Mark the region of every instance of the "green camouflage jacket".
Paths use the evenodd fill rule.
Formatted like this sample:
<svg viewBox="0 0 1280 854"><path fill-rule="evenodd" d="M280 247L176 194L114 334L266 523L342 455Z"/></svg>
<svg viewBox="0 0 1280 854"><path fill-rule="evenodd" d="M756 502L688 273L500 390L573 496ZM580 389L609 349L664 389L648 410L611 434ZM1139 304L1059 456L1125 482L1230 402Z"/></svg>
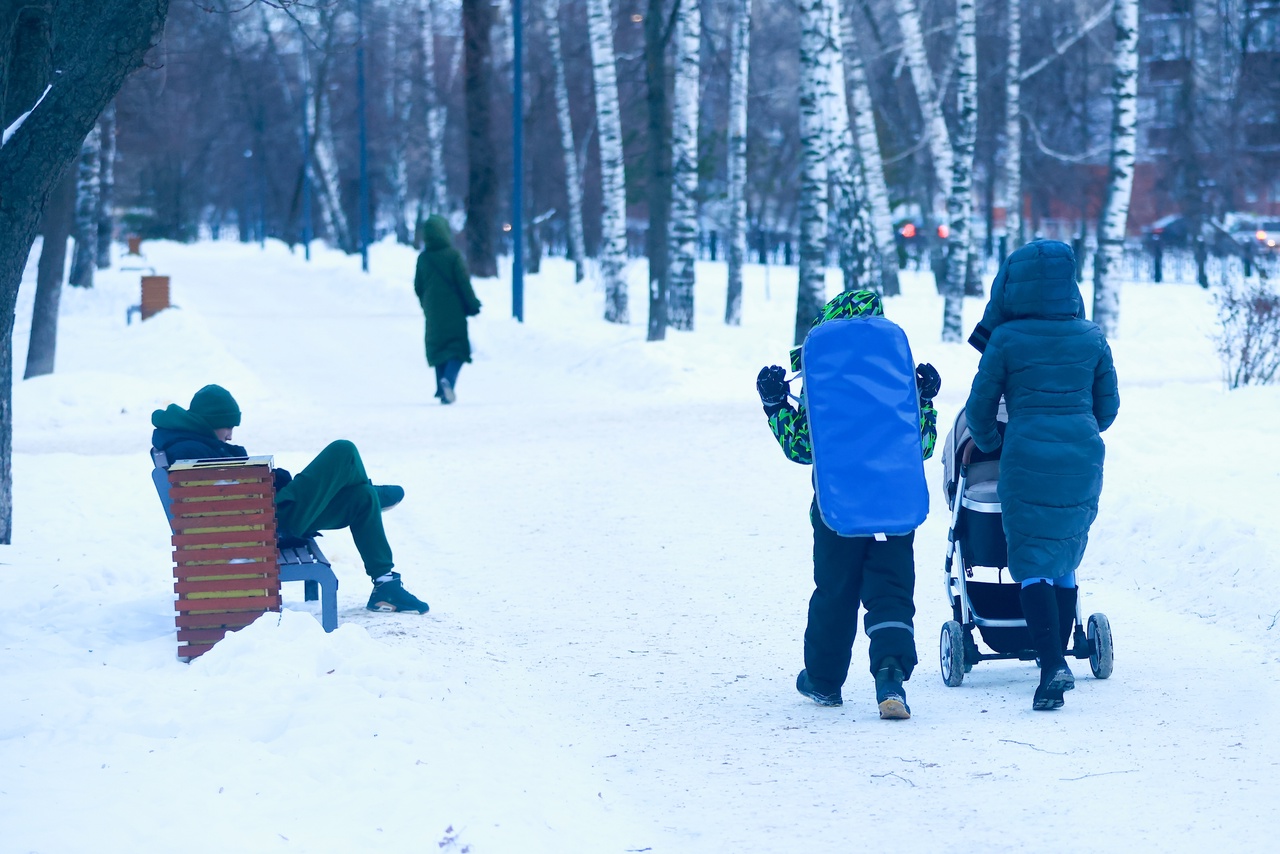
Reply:
<svg viewBox="0 0 1280 854"><path fill-rule="evenodd" d="M769 426L787 458L796 463L812 465L812 448L803 394L800 399L798 410L786 401L781 409L769 417ZM937 412L931 401L927 400L920 403L920 429L923 458L927 460L932 456L936 444L937 432Z"/></svg>

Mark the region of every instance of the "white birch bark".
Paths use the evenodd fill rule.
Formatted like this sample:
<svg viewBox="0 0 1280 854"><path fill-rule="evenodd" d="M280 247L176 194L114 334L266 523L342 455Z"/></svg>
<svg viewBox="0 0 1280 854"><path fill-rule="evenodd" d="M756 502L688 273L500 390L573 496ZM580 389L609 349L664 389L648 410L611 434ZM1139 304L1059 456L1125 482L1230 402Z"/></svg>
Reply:
<svg viewBox="0 0 1280 854"><path fill-rule="evenodd" d="M554 67L556 108L566 181L566 192L568 208L568 231L569 253L575 268L575 282L581 282L585 274L585 250L582 208L582 190L572 126L571 115L559 22L560 0L543 0L542 4L545 20L552 63Z"/></svg>
<svg viewBox="0 0 1280 854"><path fill-rule="evenodd" d="M93 287L97 256L98 213L100 182L100 129L96 124L83 141L77 164L77 175L75 209L74 252L68 281L70 285L88 288Z"/></svg>
<svg viewBox="0 0 1280 854"><path fill-rule="evenodd" d="M435 0L423 0L421 9L422 13L421 48L422 52L426 111L425 115L426 133L429 162L429 183L426 203L430 213L446 214L447 210L447 182L443 152L446 111L442 103L436 70L435 45Z"/></svg>
<svg viewBox="0 0 1280 854"><path fill-rule="evenodd" d="M829 86L829 80L822 66L822 56L826 43L827 19L824 0L799 0L801 29L800 48L800 131L802 151L802 168L799 205L800 233L797 306L794 341L801 343L825 301L825 253L827 232L828 150L828 129L824 109L824 93Z"/></svg>
<svg viewBox="0 0 1280 854"><path fill-rule="evenodd" d="M841 35L843 28L839 0L825 0L826 38L822 61L827 84L825 93L829 149L828 162L833 196L831 204L844 291L877 289L879 262L866 202L867 193L860 159L854 141L847 100Z"/></svg>
<svg viewBox="0 0 1280 854"><path fill-rule="evenodd" d="M950 223L942 337L943 342L958 342L963 339L962 320L963 301L972 271L971 219L972 215L972 177L976 132L977 106L976 17L975 0L956 0L957 117L951 185L947 204Z"/></svg>
<svg viewBox="0 0 1280 854"><path fill-rule="evenodd" d="M398 6L388 5L387 45L388 49L387 59L390 78L385 86L386 112L392 124L390 136L392 144L389 154L388 175L392 198L392 222L398 243L411 245L413 238L412 222L414 215L409 202L409 181L407 155L411 78L401 59L399 27L395 17Z"/></svg>
<svg viewBox="0 0 1280 854"><path fill-rule="evenodd" d="M952 173L952 151L951 142L927 56L916 0L893 0L903 38L903 50L917 96L929 144L934 169L936 193L932 202L935 222L945 222L945 190L950 184Z"/></svg>
<svg viewBox="0 0 1280 854"><path fill-rule="evenodd" d="M98 197L97 222L96 265L97 269L108 269L111 265L111 244L113 239L115 226L114 205L114 165L117 151L116 110L114 100L104 110L99 120L101 139L100 164L100 185Z"/></svg>
<svg viewBox="0 0 1280 854"><path fill-rule="evenodd" d="M747 252L746 227L747 220L746 181L747 155L747 107L750 54L751 0L733 0L730 12L730 67L728 133L728 166L727 189L729 220L726 237L728 280L725 320L726 324L736 326L741 325L742 278Z"/></svg>
<svg viewBox="0 0 1280 854"><path fill-rule="evenodd" d="M1022 135L1020 111L1021 19L1021 0L1008 0L1008 63L1006 73L1006 151L1004 169L1004 205L1006 213L1006 228L1008 251L1012 252L1023 243L1021 175L1021 147Z"/></svg>
<svg viewBox="0 0 1280 854"><path fill-rule="evenodd" d="M850 95L857 153L862 165L862 172L866 189L866 201L870 212L874 240L879 256L880 291L887 296L900 294L898 258L887 186L875 122L874 107L851 13L842 14L847 82Z"/></svg>
<svg viewBox="0 0 1280 854"><path fill-rule="evenodd" d="M605 290L605 319L610 322L625 323L629 321L626 283L624 277L627 255L625 180L621 127L613 36L613 19L609 0L588 0L588 22L596 105L596 119L601 165L602 218L599 264Z"/></svg>
<svg viewBox="0 0 1280 854"><path fill-rule="evenodd" d="M669 238L670 260L668 283L667 323L674 329L692 330L694 325L694 296L698 225L697 191L698 185L698 139L701 25L702 12L700 0L680 0L673 36L675 44L671 147L672 157L672 196Z"/></svg>
<svg viewBox="0 0 1280 854"><path fill-rule="evenodd" d="M1138 44L1138 0L1116 0L1114 10L1115 38L1113 51L1114 65L1112 89L1113 109L1108 188L1098 227L1098 249L1095 253L1093 319L1107 337L1114 337L1118 330L1120 294L1119 268L1124 246L1136 155Z"/></svg>
<svg viewBox="0 0 1280 854"><path fill-rule="evenodd" d="M352 251L353 247L349 225L340 200L340 175L335 150L333 132L328 97L323 87L317 87L318 111L313 103L308 103L307 110L314 114L313 136L316 168L316 195L319 201L324 225L331 241L344 251Z"/></svg>

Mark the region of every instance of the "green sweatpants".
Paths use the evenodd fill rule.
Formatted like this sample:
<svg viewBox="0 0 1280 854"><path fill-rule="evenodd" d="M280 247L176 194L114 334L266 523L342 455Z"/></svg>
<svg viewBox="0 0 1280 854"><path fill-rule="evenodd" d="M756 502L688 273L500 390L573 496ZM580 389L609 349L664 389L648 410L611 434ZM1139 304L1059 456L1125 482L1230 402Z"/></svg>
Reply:
<svg viewBox="0 0 1280 854"><path fill-rule="evenodd" d="M354 543L371 578L377 578L393 568L392 553L383 528L379 499L367 475L356 446L348 440L337 440L328 445L276 495L277 519L283 531L300 536L313 531L350 528Z"/></svg>

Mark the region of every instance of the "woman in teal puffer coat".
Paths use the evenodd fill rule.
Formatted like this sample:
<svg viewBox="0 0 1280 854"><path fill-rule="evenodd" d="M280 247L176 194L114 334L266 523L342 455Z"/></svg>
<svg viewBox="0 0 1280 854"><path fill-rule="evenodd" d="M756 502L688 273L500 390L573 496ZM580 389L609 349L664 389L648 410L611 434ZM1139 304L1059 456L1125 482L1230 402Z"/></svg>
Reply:
<svg viewBox="0 0 1280 854"><path fill-rule="evenodd" d="M1074 688L1074 678L1063 657L1076 607L1075 572L1083 558L1090 526L1096 517L1103 479L1104 445L1100 435L1116 418L1120 401L1110 347L1098 326L1084 317L1084 303L1075 281L1076 260L1070 247L1058 241L1037 240L1009 255L995 279L983 319L969 340L983 353L965 410L975 446L987 454L1001 447L999 489L1011 576L1022 585L1021 604L1041 666L1041 679L1033 700L1034 710L1061 708L1064 691ZM1007 405L1008 423L1001 436L996 417L1001 396Z"/></svg>

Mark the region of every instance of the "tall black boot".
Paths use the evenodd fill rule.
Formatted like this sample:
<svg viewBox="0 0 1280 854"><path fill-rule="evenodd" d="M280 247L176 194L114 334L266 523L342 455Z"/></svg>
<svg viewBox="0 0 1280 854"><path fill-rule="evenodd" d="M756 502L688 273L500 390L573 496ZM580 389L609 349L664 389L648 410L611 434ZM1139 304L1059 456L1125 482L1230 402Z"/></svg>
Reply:
<svg viewBox="0 0 1280 854"><path fill-rule="evenodd" d="M1078 595L1078 587L1068 587L1054 586L1058 612L1058 621L1064 654L1071 651Z"/></svg>
<svg viewBox="0 0 1280 854"><path fill-rule="evenodd" d="M1062 651L1057 597L1052 586L1046 583L1040 582L1021 588L1020 598L1024 616L1035 648L1039 656L1041 671L1041 678L1033 699L1033 710L1050 710L1059 708L1064 704L1063 693L1074 688L1074 677L1067 665Z"/></svg>

